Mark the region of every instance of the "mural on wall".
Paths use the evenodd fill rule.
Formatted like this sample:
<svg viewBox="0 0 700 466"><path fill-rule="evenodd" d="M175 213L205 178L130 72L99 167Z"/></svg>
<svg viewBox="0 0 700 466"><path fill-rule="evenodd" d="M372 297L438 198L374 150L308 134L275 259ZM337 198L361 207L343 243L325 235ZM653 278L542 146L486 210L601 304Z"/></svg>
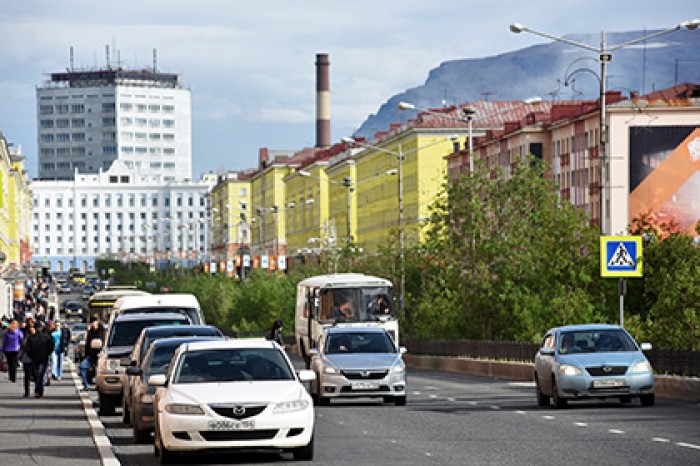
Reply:
<svg viewBox="0 0 700 466"><path fill-rule="evenodd" d="M672 231L686 232L696 237L695 227L700 217L700 127L690 126L664 126L660 127L631 127L629 131L630 153L630 178L629 221L644 216L655 225L673 225Z"/></svg>

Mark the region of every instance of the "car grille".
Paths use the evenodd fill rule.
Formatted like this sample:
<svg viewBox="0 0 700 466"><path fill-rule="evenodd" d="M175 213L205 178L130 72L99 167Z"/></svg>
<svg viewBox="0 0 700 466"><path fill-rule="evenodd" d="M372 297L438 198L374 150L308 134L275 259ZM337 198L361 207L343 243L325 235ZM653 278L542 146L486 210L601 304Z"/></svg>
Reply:
<svg viewBox="0 0 700 466"><path fill-rule="evenodd" d="M388 370L382 370L380 371L342 371L342 373L347 379L352 380L380 380L386 377Z"/></svg>
<svg viewBox="0 0 700 466"><path fill-rule="evenodd" d="M266 405L225 405L209 404L210 408L219 415L222 416L235 419L244 419L258 415L266 408Z"/></svg>
<svg viewBox="0 0 700 466"><path fill-rule="evenodd" d="M623 375L626 373L628 366L599 366L597 367L586 367L586 371L592 376L598 377L599 376L616 376Z"/></svg>
<svg viewBox="0 0 700 466"><path fill-rule="evenodd" d="M353 390L351 386L345 386L341 388L341 393L357 393L380 392L389 392L391 391L389 387L385 385L381 385L378 389L369 389L357 390Z"/></svg>
<svg viewBox="0 0 700 466"><path fill-rule="evenodd" d="M231 431L199 431L200 435L207 441L221 441L244 440L265 440L274 438L280 430L276 429L268 429L266 430Z"/></svg>

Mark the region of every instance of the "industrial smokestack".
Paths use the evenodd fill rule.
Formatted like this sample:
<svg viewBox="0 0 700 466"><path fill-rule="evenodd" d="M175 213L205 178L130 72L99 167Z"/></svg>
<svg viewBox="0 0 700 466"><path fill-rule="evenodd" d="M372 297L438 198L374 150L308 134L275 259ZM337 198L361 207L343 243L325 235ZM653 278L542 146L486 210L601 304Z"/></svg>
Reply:
<svg viewBox="0 0 700 466"><path fill-rule="evenodd" d="M317 91L316 98L316 148L325 148L330 147L331 141L330 112L330 89L329 66L330 64L328 54L316 54L316 87Z"/></svg>

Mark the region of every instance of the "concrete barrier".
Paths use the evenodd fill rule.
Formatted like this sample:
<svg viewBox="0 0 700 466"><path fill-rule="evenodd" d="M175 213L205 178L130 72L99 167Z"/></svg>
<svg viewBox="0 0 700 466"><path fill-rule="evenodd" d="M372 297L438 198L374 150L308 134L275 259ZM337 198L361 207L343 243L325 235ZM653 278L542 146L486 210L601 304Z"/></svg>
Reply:
<svg viewBox="0 0 700 466"><path fill-rule="evenodd" d="M430 369L472 375L489 377L506 380L527 381L533 380L533 365L529 363L524 363L449 357L414 355L406 354L404 359L408 367L420 369ZM656 375L655 379L657 396L665 398L696 402L700 402L700 378L674 376Z"/></svg>

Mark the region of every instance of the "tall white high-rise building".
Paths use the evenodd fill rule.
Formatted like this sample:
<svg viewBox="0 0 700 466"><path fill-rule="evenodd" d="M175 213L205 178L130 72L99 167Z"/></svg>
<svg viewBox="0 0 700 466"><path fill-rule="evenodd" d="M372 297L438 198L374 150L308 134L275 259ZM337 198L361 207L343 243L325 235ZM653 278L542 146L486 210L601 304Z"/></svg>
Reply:
<svg viewBox="0 0 700 466"><path fill-rule="evenodd" d="M191 111L190 90L183 86L178 75L158 72L150 69L137 70L113 69L109 67L101 70L71 70L51 74L42 87L37 88L38 139L39 155L39 178L46 180L73 180L77 173L94 174L108 170L117 159L126 167L141 175L161 177L165 182L192 178L191 135Z"/></svg>

